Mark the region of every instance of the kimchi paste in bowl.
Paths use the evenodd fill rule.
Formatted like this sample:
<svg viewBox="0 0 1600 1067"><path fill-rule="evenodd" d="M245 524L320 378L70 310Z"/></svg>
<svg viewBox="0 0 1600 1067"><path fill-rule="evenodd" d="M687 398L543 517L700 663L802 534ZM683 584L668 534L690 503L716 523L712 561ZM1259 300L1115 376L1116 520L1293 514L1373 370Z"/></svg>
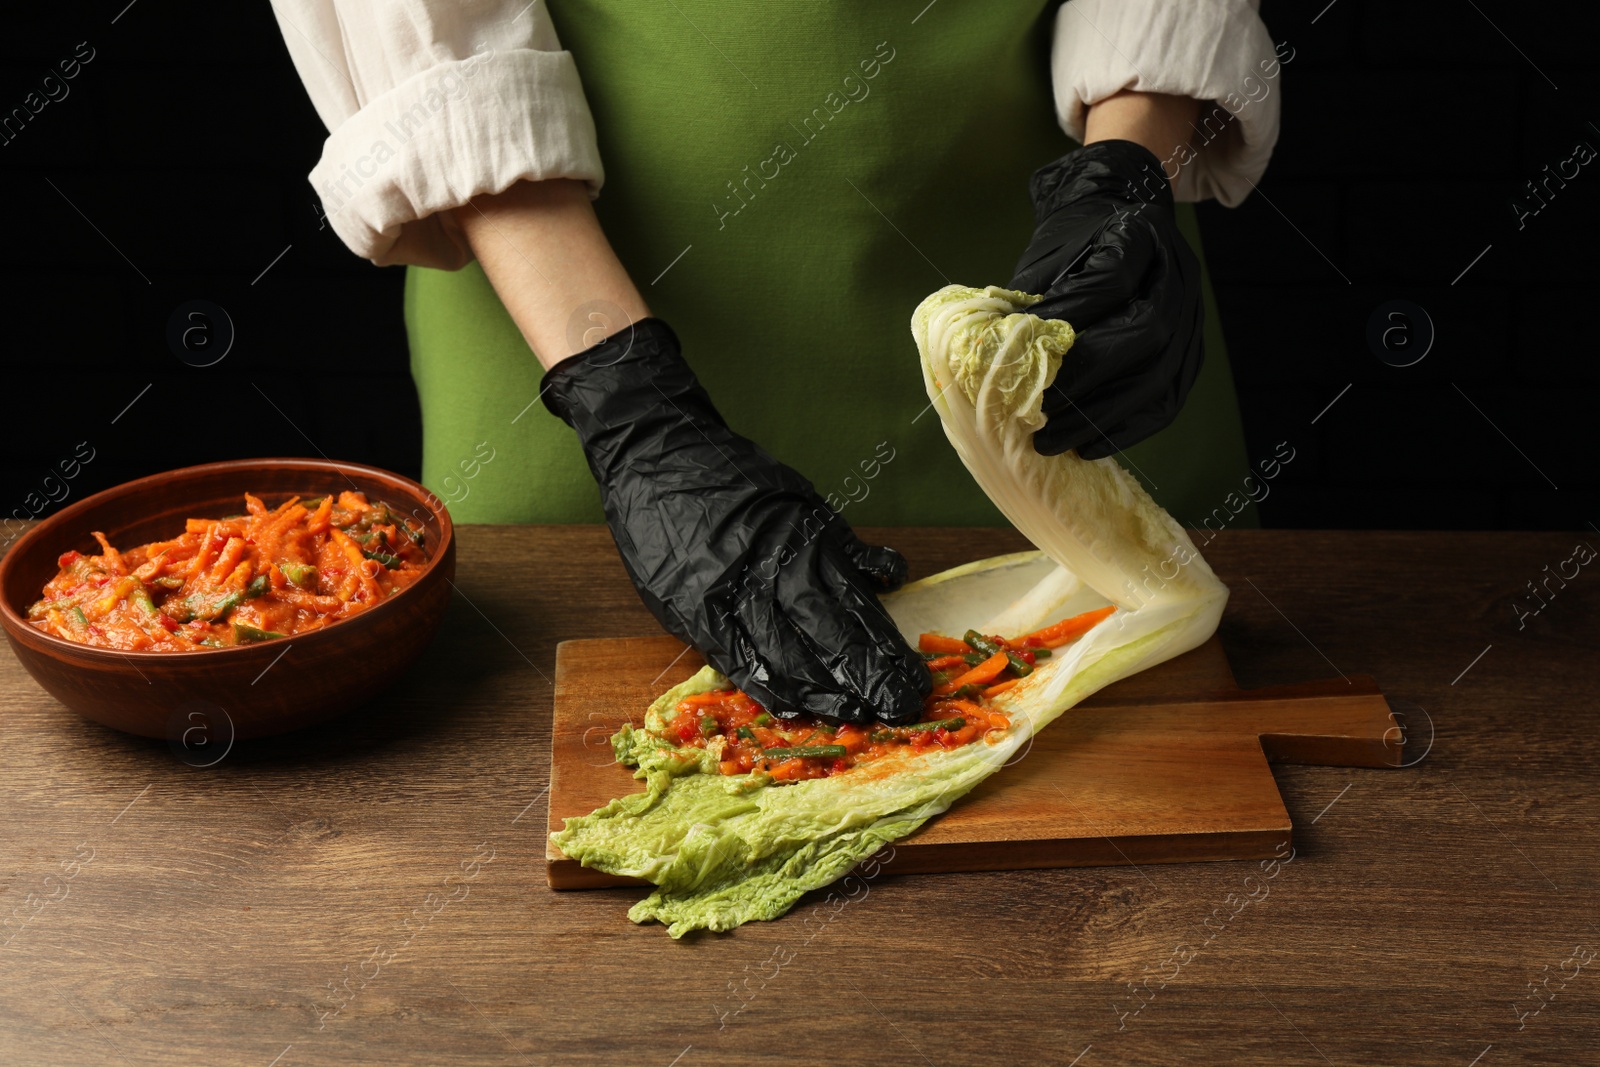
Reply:
<svg viewBox="0 0 1600 1067"><path fill-rule="evenodd" d="M191 651L282 638L319 629L381 604L420 577L426 565L426 530L388 502L368 502L364 493L346 491L307 501L296 495L272 508L251 492L244 495L245 512L215 519L189 518L178 536L119 551L100 530L92 532L101 552L89 555L72 549L57 559L60 569L26 613L30 623L44 632L83 644L134 651Z"/></svg>
<svg viewBox="0 0 1600 1067"><path fill-rule="evenodd" d="M439 499L409 478L362 465L310 459L265 459L212 464L142 478L89 497L38 523L0 561L0 621L19 660L51 696L92 719L129 732L172 740L192 734L196 707L232 739L296 730L354 707L392 683L424 651L442 620L452 588L455 549L450 516Z"/></svg>

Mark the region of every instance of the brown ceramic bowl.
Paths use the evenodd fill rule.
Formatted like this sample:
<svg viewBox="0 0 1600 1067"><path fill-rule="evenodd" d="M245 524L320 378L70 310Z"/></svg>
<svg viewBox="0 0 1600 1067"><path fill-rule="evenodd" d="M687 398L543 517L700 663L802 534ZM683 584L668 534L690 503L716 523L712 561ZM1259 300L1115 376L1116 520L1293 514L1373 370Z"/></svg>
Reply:
<svg viewBox="0 0 1600 1067"><path fill-rule="evenodd" d="M86 498L45 519L18 540L0 562L0 622L18 659L46 691L84 716L120 730L188 745L198 729L213 734L211 742L276 734L307 726L344 712L378 693L404 672L430 642L444 616L452 588L455 559L452 522L442 502L417 483L392 473L356 464L293 458L244 460L191 467L135 480ZM246 491L275 502L293 494L311 496L350 489L407 511L426 528L427 569L415 582L378 606L317 631L271 642L192 652L125 652L82 645L43 633L26 622L26 611L58 569L56 559L67 550L99 553L90 532L100 530L120 548L177 535L188 517L214 517L241 512Z"/></svg>

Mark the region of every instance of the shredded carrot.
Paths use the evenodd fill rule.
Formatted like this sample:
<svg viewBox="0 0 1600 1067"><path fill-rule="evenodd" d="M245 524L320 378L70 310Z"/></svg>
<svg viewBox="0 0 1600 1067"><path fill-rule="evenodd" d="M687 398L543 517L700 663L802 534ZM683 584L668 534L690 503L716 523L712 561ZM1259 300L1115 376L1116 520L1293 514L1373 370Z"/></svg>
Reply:
<svg viewBox="0 0 1600 1067"><path fill-rule="evenodd" d="M1061 621L1018 639L1015 644L1022 647L1035 647L1054 648L1065 644L1081 636L1115 611L1115 606L1106 606Z"/></svg>
<svg viewBox="0 0 1600 1067"><path fill-rule="evenodd" d="M273 512L253 536L257 546L257 552L265 558L272 559L280 558L282 541L287 531L297 526L308 514L307 509L297 504L286 511L281 510Z"/></svg>
<svg viewBox="0 0 1600 1067"><path fill-rule="evenodd" d="M44 586L42 598L27 609L34 627L78 643L125 650L190 650L233 645L315 630L368 609L411 584L424 570L423 536L384 502L372 503L356 492L321 498L313 510L294 496L270 510L257 495L244 494L244 514L222 519L186 518L180 536L119 551L103 533L94 533L98 553L65 552L58 560L58 573ZM324 525L315 530L307 520L314 514Z"/></svg>
<svg viewBox="0 0 1600 1067"><path fill-rule="evenodd" d="M966 661L963 655L947 655L928 661L927 666L930 671L937 672L953 667L966 665Z"/></svg>
<svg viewBox="0 0 1600 1067"><path fill-rule="evenodd" d="M128 573L128 569L122 556L108 541L103 533L97 531L92 534L102 547L104 561L108 569L115 574L124 575Z"/></svg>
<svg viewBox="0 0 1600 1067"><path fill-rule="evenodd" d="M986 698L990 698L1005 692L1017 685L1022 680L1019 678L1014 678L989 687L982 691L982 696Z"/></svg>
<svg viewBox="0 0 1600 1067"><path fill-rule="evenodd" d="M981 685L990 682L1006 670L1009 664L1009 659L1005 652L998 652L965 673L952 680L934 688L931 694L937 696L954 692L966 685Z"/></svg>
<svg viewBox="0 0 1600 1067"><path fill-rule="evenodd" d="M167 555L163 552L153 556L134 570L132 574L142 582L147 582L160 576L168 562Z"/></svg>
<svg viewBox="0 0 1600 1067"><path fill-rule="evenodd" d="M808 773L807 761L802 758L795 757L782 760L771 765L767 772L770 777L777 781L796 780L805 778Z"/></svg>
<svg viewBox="0 0 1600 1067"><path fill-rule="evenodd" d="M348 563L344 580L334 593L343 601L350 602L361 587L364 574L362 565L367 562L361 551L360 547L341 530L333 528L330 532L328 547L324 552L343 556L341 563Z"/></svg>
<svg viewBox="0 0 1600 1067"><path fill-rule="evenodd" d="M188 581L194 581L209 570L226 540L222 532L221 522L212 521L205 526L199 545L199 549L191 561L186 577Z"/></svg>
<svg viewBox="0 0 1600 1067"><path fill-rule="evenodd" d="M925 633L919 636L919 649L924 652L933 652L954 655L964 655L973 651L963 640L932 633Z"/></svg>
<svg viewBox="0 0 1600 1067"><path fill-rule="evenodd" d="M248 585L253 575L253 562L248 558L243 558L223 580L220 587L232 591L243 591Z"/></svg>
<svg viewBox="0 0 1600 1067"><path fill-rule="evenodd" d="M1010 720L1007 716L966 699L942 701L943 714L956 713L967 720L968 725L976 724L981 730L996 729L1004 729L1010 727Z"/></svg>
<svg viewBox="0 0 1600 1067"><path fill-rule="evenodd" d="M346 605L335 596L327 596L301 590L291 584L286 584L281 587L274 587L274 592L281 601L298 609L318 615L327 615L337 613Z"/></svg>
<svg viewBox="0 0 1600 1067"><path fill-rule="evenodd" d="M307 532L313 536L326 533L331 527L331 516L333 501L332 496L323 498L316 511L312 513L307 526Z"/></svg>
<svg viewBox="0 0 1600 1067"><path fill-rule="evenodd" d="M237 568L246 555L247 545L243 538L229 537L218 555L214 564L209 568L208 579L212 586L220 585Z"/></svg>

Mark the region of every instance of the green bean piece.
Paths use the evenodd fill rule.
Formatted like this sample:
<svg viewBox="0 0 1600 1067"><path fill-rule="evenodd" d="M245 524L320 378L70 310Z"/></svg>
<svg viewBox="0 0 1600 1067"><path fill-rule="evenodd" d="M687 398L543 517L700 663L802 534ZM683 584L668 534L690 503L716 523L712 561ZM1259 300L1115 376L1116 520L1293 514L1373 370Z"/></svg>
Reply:
<svg viewBox="0 0 1600 1067"><path fill-rule="evenodd" d="M1052 650L1044 647L1032 649L1035 659L1046 659L1052 657Z"/></svg>
<svg viewBox="0 0 1600 1067"><path fill-rule="evenodd" d="M753 725L762 726L770 725L774 718L768 713L763 711L753 721Z"/></svg>
<svg viewBox="0 0 1600 1067"><path fill-rule="evenodd" d="M209 621L220 619L244 600L244 593L236 591L210 602L201 594L194 594L184 599L178 610L173 616L178 622L186 622L198 619Z"/></svg>
<svg viewBox="0 0 1600 1067"><path fill-rule="evenodd" d="M964 638L968 644L981 652L985 658L1004 652L1008 661L1008 667L1017 677L1024 677L1032 672L1033 667L1017 653L999 643L979 634L973 630L968 630Z"/></svg>
<svg viewBox="0 0 1600 1067"><path fill-rule="evenodd" d="M264 595L270 587L270 580L267 574L261 574L252 579L245 589L245 596L252 599Z"/></svg>
<svg viewBox="0 0 1600 1067"><path fill-rule="evenodd" d="M708 737L714 736L718 731L718 723L714 716L708 714L701 717L699 724L699 728L702 735Z"/></svg>
<svg viewBox="0 0 1600 1067"><path fill-rule="evenodd" d="M936 730L941 728L951 731L962 729L967 724L964 717L958 716L947 719L921 722L900 727L898 729L910 731Z"/></svg>
<svg viewBox="0 0 1600 1067"><path fill-rule="evenodd" d="M73 606L68 614L69 614L81 628L87 628L88 624L87 618L81 607Z"/></svg>
<svg viewBox="0 0 1600 1067"><path fill-rule="evenodd" d="M281 563L279 568L289 582L299 588L304 589L314 589L316 585L318 574L317 566L312 565L293 563Z"/></svg>
<svg viewBox="0 0 1600 1067"><path fill-rule="evenodd" d="M744 740L755 741L756 737L752 730L747 726L742 726L737 729L736 734L737 737Z"/></svg>
<svg viewBox="0 0 1600 1067"><path fill-rule="evenodd" d="M992 656L1001 650L999 645L974 630L969 629L964 636L966 643L986 658Z"/></svg>
<svg viewBox="0 0 1600 1067"><path fill-rule="evenodd" d="M363 556L381 563L386 569L393 569L399 566L402 561L398 556L382 551L363 551Z"/></svg>
<svg viewBox="0 0 1600 1067"><path fill-rule="evenodd" d="M848 753L844 745L807 745L803 746L772 748L764 750L763 758L777 760L792 758L842 758Z"/></svg>
<svg viewBox="0 0 1600 1067"><path fill-rule="evenodd" d="M220 618L238 606L244 600L244 594L239 592L228 593L216 606L213 618Z"/></svg>
<svg viewBox="0 0 1600 1067"><path fill-rule="evenodd" d="M239 623L233 623L234 638L238 644L284 638L289 635L278 632L265 630Z"/></svg>

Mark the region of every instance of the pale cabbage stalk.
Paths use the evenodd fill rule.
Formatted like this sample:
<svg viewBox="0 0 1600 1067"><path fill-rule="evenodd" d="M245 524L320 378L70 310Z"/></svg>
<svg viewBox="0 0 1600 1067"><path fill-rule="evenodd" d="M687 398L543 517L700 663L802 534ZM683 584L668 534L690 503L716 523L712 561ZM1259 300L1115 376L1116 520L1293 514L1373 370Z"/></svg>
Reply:
<svg viewBox="0 0 1600 1067"><path fill-rule="evenodd" d="M911 320L929 396L954 447L985 492L1038 550L971 563L908 585L883 600L902 633L913 643L921 632L1021 634L1093 608L1114 605L1119 610L993 701L1014 723L1001 739L907 757L894 774L842 775L784 785L764 784L758 776L720 776L713 756L691 746L676 747L659 736L683 697L729 684L709 666L656 700L646 714L646 732L625 727L614 740L619 758L638 767L649 788L568 823L551 838L567 855L589 866L654 882L658 889L628 912L635 921L664 921L675 938L693 929L722 930L783 914L804 892L828 884L887 843L912 832L1021 752L1035 731L1099 688L1196 647L1213 634L1228 595L1184 531L1113 458L1086 462L1071 453L1048 458L1033 452L1030 435L1042 424L1041 399L1075 337L1071 326L1024 313L1039 298L1012 291L948 286L924 300Z"/></svg>

